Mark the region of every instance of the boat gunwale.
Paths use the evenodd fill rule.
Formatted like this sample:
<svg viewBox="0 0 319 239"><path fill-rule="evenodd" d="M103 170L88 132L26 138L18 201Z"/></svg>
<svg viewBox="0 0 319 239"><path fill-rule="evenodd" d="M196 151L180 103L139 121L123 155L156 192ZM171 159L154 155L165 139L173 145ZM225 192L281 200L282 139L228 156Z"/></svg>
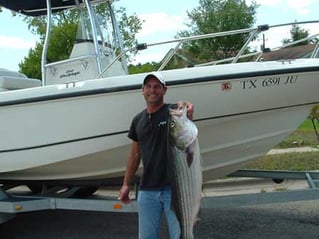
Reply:
<svg viewBox="0 0 319 239"><path fill-rule="evenodd" d="M135 83L131 84L121 85L106 87L102 85L97 84L97 87L92 89L84 89L79 87L77 91L73 90L70 92L60 92L56 84L54 88L57 92L40 96L31 96L33 97L26 96L19 99L5 100L0 100L0 107L12 106L17 105L48 101L71 98L82 97L104 94L140 90L141 88L141 83ZM319 72L319 65L317 66L307 66L279 69L275 69L256 71L248 71L239 73L219 74L199 77L194 79L195 78L187 79L166 79L166 86L173 86L193 84L209 82L216 82L228 80L240 80L244 78L263 77L261 76L278 75L296 73L300 73ZM63 84L67 90L68 85L74 85L74 87L71 86L70 89L76 89L76 83L89 83L90 80L82 82L74 82ZM38 90L42 88L53 87L51 86L43 86L41 87L30 88L26 89L29 91L34 89ZM8 91L4 93L13 93L19 91L24 91L23 90ZM106 79L100 79L94 81L96 82L103 80L107 81L109 79L105 78ZM241 63L237 63L234 65L238 65ZM170 71L166 71L167 73Z"/></svg>

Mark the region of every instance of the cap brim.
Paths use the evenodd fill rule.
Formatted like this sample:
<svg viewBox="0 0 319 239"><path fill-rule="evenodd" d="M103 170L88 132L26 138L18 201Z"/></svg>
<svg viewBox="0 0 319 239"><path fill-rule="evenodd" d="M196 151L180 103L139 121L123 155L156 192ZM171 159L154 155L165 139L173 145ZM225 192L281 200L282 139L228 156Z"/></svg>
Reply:
<svg viewBox="0 0 319 239"><path fill-rule="evenodd" d="M157 79L162 85L166 86L166 82L165 82L163 77L161 73L157 72L153 72L149 74L145 76L145 77L143 81L143 85L145 85L146 81L150 78L152 77Z"/></svg>

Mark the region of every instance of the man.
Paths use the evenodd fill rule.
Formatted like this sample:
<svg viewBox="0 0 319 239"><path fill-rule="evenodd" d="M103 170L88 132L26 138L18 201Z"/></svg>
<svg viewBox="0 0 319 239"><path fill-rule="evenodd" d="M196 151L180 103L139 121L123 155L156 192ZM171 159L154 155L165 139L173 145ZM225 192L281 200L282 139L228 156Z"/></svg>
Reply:
<svg viewBox="0 0 319 239"><path fill-rule="evenodd" d="M130 203L129 192L131 182L139 166L141 157L143 162L143 173L141 178L140 187L138 198L139 239L158 239L162 213L164 212L168 227L170 239L180 239L180 227L175 214L171 209L171 190L169 178L167 174L167 143L168 133L167 124L169 104L164 104L164 96L168 89L162 76L159 72L155 72L146 76L143 82L142 91L146 104L146 109L136 115L132 121L128 136L132 142L127 162L127 168L123 184L120 190L119 199L124 203ZM193 105L187 101L187 109L188 117L192 120L193 109ZM182 101L177 104L182 106Z"/></svg>

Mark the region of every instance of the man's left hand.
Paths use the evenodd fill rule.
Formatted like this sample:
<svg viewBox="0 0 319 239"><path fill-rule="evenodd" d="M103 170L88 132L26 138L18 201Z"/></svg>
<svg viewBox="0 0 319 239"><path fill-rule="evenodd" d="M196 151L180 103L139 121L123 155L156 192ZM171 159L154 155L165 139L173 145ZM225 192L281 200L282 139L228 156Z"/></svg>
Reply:
<svg viewBox="0 0 319 239"><path fill-rule="evenodd" d="M185 101L180 101L176 104L178 104L178 109L180 109L184 107L185 106L186 106L187 112L187 117L191 120L193 120L194 106L191 102Z"/></svg>

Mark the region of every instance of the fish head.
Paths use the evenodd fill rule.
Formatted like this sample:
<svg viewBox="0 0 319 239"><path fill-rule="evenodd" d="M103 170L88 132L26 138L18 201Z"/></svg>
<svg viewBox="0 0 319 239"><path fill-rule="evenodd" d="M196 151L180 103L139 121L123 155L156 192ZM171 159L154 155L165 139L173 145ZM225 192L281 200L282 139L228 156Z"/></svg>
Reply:
<svg viewBox="0 0 319 239"><path fill-rule="evenodd" d="M187 117L187 109L185 104L183 107L175 109L170 108L169 111L170 118L169 125L169 129L170 139L171 143L179 149L183 151L184 151L193 143L197 136L198 132L196 125L190 120Z"/></svg>

